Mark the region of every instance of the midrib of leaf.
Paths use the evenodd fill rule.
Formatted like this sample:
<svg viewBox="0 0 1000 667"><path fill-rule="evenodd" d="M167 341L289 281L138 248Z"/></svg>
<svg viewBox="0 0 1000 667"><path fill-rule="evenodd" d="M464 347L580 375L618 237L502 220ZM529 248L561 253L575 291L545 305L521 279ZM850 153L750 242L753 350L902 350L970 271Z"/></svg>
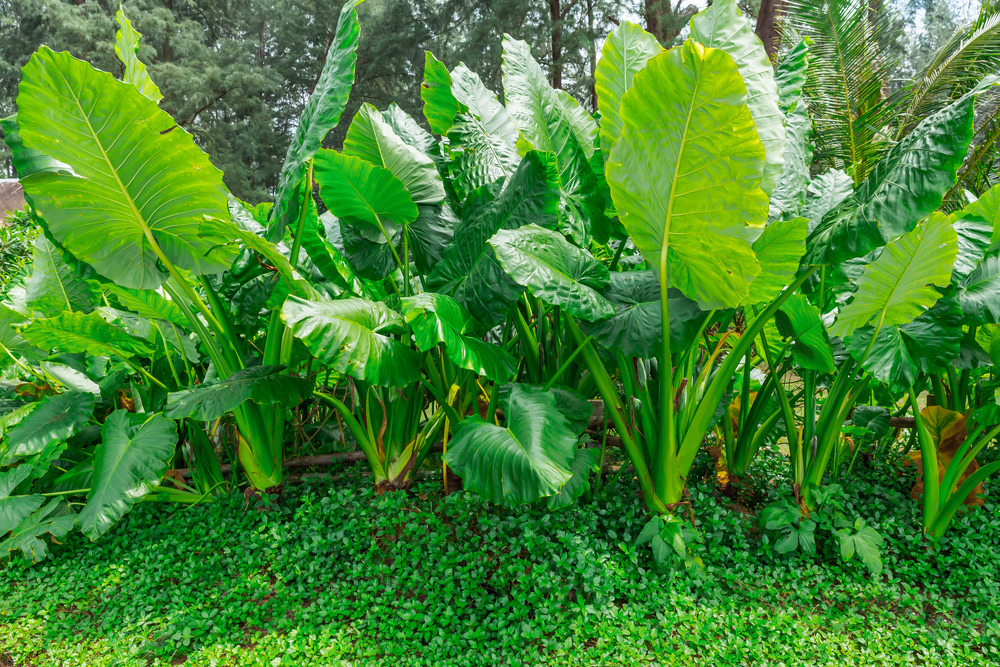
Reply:
<svg viewBox="0 0 1000 667"><path fill-rule="evenodd" d="M72 311L73 309L60 273L58 269L58 264L54 261L51 250L47 247L45 251L49 258L50 263L53 269L53 272L67 306L68 310Z"/></svg>
<svg viewBox="0 0 1000 667"><path fill-rule="evenodd" d="M926 232L928 231L925 223L922 233L913 252L906 261L902 271L900 272L899 277L894 283L885 304L881 310L876 328L872 337L873 344L875 339L880 332L887 312L895 296L896 292L906 276L911 266L917 255L920 248L923 243Z"/></svg>
<svg viewBox="0 0 1000 667"><path fill-rule="evenodd" d="M88 498L88 503L99 497L103 498L106 493L109 481L116 476L119 467L125 459L127 454L131 452L135 442L135 437L130 435L126 435L127 441L126 445L121 451L120 455L117 457L108 474L102 482L97 488L94 498ZM138 435L145 427L157 415L151 415L135 430L134 435ZM125 422L126 427L125 432L128 434L128 421Z"/></svg>

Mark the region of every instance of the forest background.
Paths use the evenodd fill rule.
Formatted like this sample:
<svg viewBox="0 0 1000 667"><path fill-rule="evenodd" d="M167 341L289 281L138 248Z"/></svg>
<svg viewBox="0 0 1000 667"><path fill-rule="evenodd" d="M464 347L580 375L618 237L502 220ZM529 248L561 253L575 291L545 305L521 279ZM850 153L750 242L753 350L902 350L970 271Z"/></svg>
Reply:
<svg viewBox="0 0 1000 667"><path fill-rule="evenodd" d="M250 204L272 199L290 136L322 68L324 56L334 32L342 0L128 0L127 9L132 22L143 35L140 55L165 96L160 105L190 131L225 175L227 187ZM425 50L432 52L451 68L464 61L492 90L501 90L501 35L507 33L527 41L555 87L565 89L591 111L595 110L594 71L604 36L623 20L637 22L668 46L683 40L690 17L711 0L367 0L358 8L363 28L358 52L357 81L339 127L327 139L328 147L339 148L353 113L366 101L382 110L394 101L413 117L422 120L420 92ZM0 0L0 118L15 112L19 71L40 44L65 50L103 70L118 72L121 66L113 51L117 0ZM907 81L979 6L981 0L870 0L871 12L887 12L898 25L892 44L883 45L896 67L889 83ZM782 0L740 0L739 4L771 53L780 50ZM14 177L7 147L0 142L0 177Z"/></svg>

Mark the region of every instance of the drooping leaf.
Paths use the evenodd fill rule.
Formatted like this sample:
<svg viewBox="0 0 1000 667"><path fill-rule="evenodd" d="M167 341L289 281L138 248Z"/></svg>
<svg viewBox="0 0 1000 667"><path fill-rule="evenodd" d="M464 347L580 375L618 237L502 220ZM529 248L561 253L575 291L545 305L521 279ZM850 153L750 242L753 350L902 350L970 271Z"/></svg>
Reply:
<svg viewBox="0 0 1000 667"><path fill-rule="evenodd" d="M786 218L800 214L805 203L810 183L810 166L812 158L812 146L810 142L812 123L804 106L799 106L791 112L787 119L785 156L781 172L771 197L769 216L773 218L781 217Z"/></svg>
<svg viewBox="0 0 1000 667"><path fill-rule="evenodd" d="M515 230L500 230L489 240L504 271L518 283L526 287L538 298L551 305L560 307L573 316L588 321L603 320L614 314L614 306L597 292L606 286L610 280L607 268L588 253L570 244L558 233L530 224Z"/></svg>
<svg viewBox="0 0 1000 667"><path fill-rule="evenodd" d="M148 356L152 354L152 348L146 343L107 322L96 312L86 314L78 312L64 312L54 317L35 320L22 330L25 339L38 347L46 349L58 349L64 352L86 352L96 356L116 356L127 359L135 355Z"/></svg>
<svg viewBox="0 0 1000 667"><path fill-rule="evenodd" d="M631 87L634 76L643 68L650 58L660 53L663 49L655 37L634 23L625 21L615 28L605 40L595 74L595 88L601 117L600 132L600 144L603 155L609 155L614 144L621 135L622 123L620 116L621 101L626 91Z"/></svg>
<svg viewBox="0 0 1000 667"><path fill-rule="evenodd" d="M0 553L9 556L11 552L19 549L25 557L36 563L45 559L48 553L48 546L43 537L48 534L57 539L64 537L75 525L76 518L66 501L60 498L54 498L23 520L12 532L9 538L0 543Z"/></svg>
<svg viewBox="0 0 1000 667"><path fill-rule="evenodd" d="M168 261L195 274L214 273L228 269L236 252L228 232L225 188L220 173L183 128L134 87L69 56L41 46L23 69L17 102L21 137L25 145L71 166L76 176L52 171L37 172L21 180L23 187L54 237L72 253L121 286L136 288L155 288L168 277L149 240L154 239Z"/></svg>
<svg viewBox="0 0 1000 667"><path fill-rule="evenodd" d="M39 453L52 442L63 441L70 437L91 418L95 404L94 396L78 392L67 392L43 398L37 407L4 436L8 456L29 456Z"/></svg>
<svg viewBox="0 0 1000 667"><path fill-rule="evenodd" d="M446 135L451 128L457 115L465 110L463 105L456 99L452 92L452 77L446 66L429 51L425 52L424 77L421 87L421 97L423 101L423 112L433 133L440 135Z"/></svg>
<svg viewBox="0 0 1000 667"><path fill-rule="evenodd" d="M765 164L760 186L769 196L773 190L783 168L786 138L783 113L778 108L778 90L772 65L762 43L740 12L736 0L715 0L709 7L692 18L690 26L690 37L704 46L723 50L733 58L744 81L747 93L746 102L765 152Z"/></svg>
<svg viewBox="0 0 1000 667"><path fill-rule="evenodd" d="M446 249L451 242L460 224L460 220L447 202L441 205L426 205L418 207L419 211L417 218L408 227L410 247L414 263L421 274L428 275L442 261Z"/></svg>
<svg viewBox="0 0 1000 667"><path fill-rule="evenodd" d="M210 421L234 410L249 399L260 405L279 405L283 407L294 407L311 394L313 382L308 379L282 373L283 366L252 366L236 372L226 379L209 381L192 387L168 394L163 414L170 419L190 418L199 421Z"/></svg>
<svg viewBox="0 0 1000 667"><path fill-rule="evenodd" d="M145 64L138 59L139 44L142 36L132 25L130 21L126 16L122 7L116 13L116 21L119 27L116 35L114 49L117 56L124 66L124 81L135 86L144 96L157 103L161 100L163 96L149 75Z"/></svg>
<svg viewBox="0 0 1000 667"><path fill-rule="evenodd" d="M318 152L325 137L338 123L346 105L354 82L357 50L360 30L356 8L361 0L347 0L341 10L336 30L329 46L320 76L305 106L289 145L280 175L275 205L271 211L268 236L273 241L282 240L287 226L298 219L300 205L303 200L308 161Z"/></svg>
<svg viewBox="0 0 1000 667"><path fill-rule="evenodd" d="M403 321L400 316L381 303L354 298L331 301L310 301L292 296L285 301L281 312L283 321L317 359L335 371L365 381L382 386L405 387L419 379L420 356L405 344L381 332L402 326Z"/></svg>
<svg viewBox="0 0 1000 667"><path fill-rule="evenodd" d="M331 150L322 149L315 156L314 175L320 189L320 195L332 214L340 219L367 226L372 230L380 233L391 224L402 225L417 217L418 211L404 184L387 169L373 164L355 156L343 155Z"/></svg>
<svg viewBox="0 0 1000 667"><path fill-rule="evenodd" d="M432 160L399 137L377 109L369 104L363 104L349 126L343 148L343 155L355 156L391 172L407 189L413 202L417 204L439 204L445 199L445 192L443 182Z"/></svg>
<svg viewBox="0 0 1000 667"><path fill-rule="evenodd" d="M877 328L908 323L931 307L941 295L931 285L948 286L957 253L957 237L946 216L935 213L910 232L887 245L881 255L865 268L852 302L841 310L831 330L832 334L843 337L874 320Z"/></svg>
<svg viewBox="0 0 1000 667"><path fill-rule="evenodd" d="M412 330L418 348L425 352L443 343L447 355L456 365L498 382L508 382L517 370L517 361L502 348L466 334L480 326L454 299L446 295L429 292L425 292L409 297L403 297L401 308L403 317Z"/></svg>
<svg viewBox="0 0 1000 667"><path fill-rule="evenodd" d="M615 313L611 318L594 323L582 322L581 327L605 347L614 352L620 352L627 357L650 358L655 356L660 349L662 333L662 316L660 300L660 287L657 275L651 271L611 272L609 286L601 294L615 306ZM696 303L675 290L668 292L671 340L676 349L686 348L694 339L705 316Z"/></svg>
<svg viewBox="0 0 1000 667"><path fill-rule="evenodd" d="M1000 322L1000 255L991 251L958 285L956 296L963 312L968 319L970 324L980 325L989 323L994 324Z"/></svg>
<svg viewBox="0 0 1000 667"><path fill-rule="evenodd" d="M793 295L786 300L775 317L775 323L780 334L785 338L793 341L791 351L797 364L803 369L817 371L821 373L833 373L836 369L833 352L818 308L810 304L804 295Z"/></svg>
<svg viewBox="0 0 1000 667"><path fill-rule="evenodd" d="M808 58L809 54L807 40L803 37L795 45L783 55L774 72L774 78L778 89L779 99L779 109L787 115L798 103L802 96L807 79Z"/></svg>
<svg viewBox="0 0 1000 667"><path fill-rule="evenodd" d="M746 91L735 63L727 53L690 42L652 58L634 80L622 103L623 133L607 161L607 178L620 219L638 248L652 267L659 271L663 259L669 282L706 309L733 306L746 300L751 282L760 269L748 243L737 236L746 233L746 225L762 227L767 215L767 197L759 186L765 153L745 101Z"/></svg>
<svg viewBox="0 0 1000 667"><path fill-rule="evenodd" d="M68 365L45 360L41 364L41 369L69 391L90 394L98 398L100 397L100 386L84 373Z"/></svg>
<svg viewBox="0 0 1000 667"><path fill-rule="evenodd" d="M557 510L572 506L586 492L590 489L590 476L597 469L601 450L589 448L576 449L574 458L571 468L572 477L558 492L546 499L546 507L550 510Z"/></svg>
<svg viewBox="0 0 1000 667"><path fill-rule="evenodd" d="M752 248L761 267L761 272L750 285L748 303L753 304L772 301L789 283L793 282L801 258L805 251L805 241L808 231L808 221L804 218L799 217L791 220L778 220L768 225L761 237L754 241Z"/></svg>
<svg viewBox="0 0 1000 667"><path fill-rule="evenodd" d="M25 464L16 467L0 472L0 535L5 535L13 530L28 516L39 508L44 503L44 497L38 494L24 495L12 495L17 487L29 477L33 469Z"/></svg>
<svg viewBox="0 0 1000 667"><path fill-rule="evenodd" d="M477 416L461 421L443 459L463 478L464 487L496 502L512 504L528 503L556 494L572 477L572 466L575 458L576 440L565 417L557 410L555 396L551 393L514 384L502 406L507 423L506 428L487 422Z"/></svg>
<svg viewBox="0 0 1000 667"><path fill-rule="evenodd" d="M103 534L123 516L131 510L132 506L156 486L169 468L178 440L176 424L157 414L150 415L117 410L105 419L100 441L94 453L93 461L94 475L86 503L78 518L82 532L93 541Z"/></svg>
<svg viewBox="0 0 1000 667"><path fill-rule="evenodd" d="M41 233L35 239L33 251L32 274L25 283L25 294L28 305L39 311L45 316L52 316L68 310L80 311L85 313L93 310L94 293L91 287L73 268L64 261L61 251Z"/></svg>
<svg viewBox="0 0 1000 667"><path fill-rule="evenodd" d="M838 207L827 214L809 237L806 261L812 264L834 264L862 255L912 230L917 223L940 207L945 193L955 184L957 171L965 158L973 133L974 108L976 97L996 81L991 79L950 105L923 120L913 131L902 139L872 170L870 174Z"/></svg>
<svg viewBox="0 0 1000 667"><path fill-rule="evenodd" d="M956 219L952 218L952 225L956 232L958 244L958 252L952 275L953 282L961 280L969 276L982 260L991 243L992 227L982 219L975 216L967 216Z"/></svg>

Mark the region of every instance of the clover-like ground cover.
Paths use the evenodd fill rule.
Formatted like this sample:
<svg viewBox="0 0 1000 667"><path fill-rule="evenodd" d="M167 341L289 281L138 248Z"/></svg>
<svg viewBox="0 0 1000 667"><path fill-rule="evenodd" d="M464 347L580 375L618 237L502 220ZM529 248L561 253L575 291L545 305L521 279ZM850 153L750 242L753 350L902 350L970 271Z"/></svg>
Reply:
<svg viewBox="0 0 1000 667"><path fill-rule="evenodd" d="M947 539L931 552L920 536L919 506L908 498L913 472L861 471L846 500L886 538L883 573L875 578L857 559L842 564L830 545L817 558L776 556L761 540L751 511L735 511L708 480L693 485L693 508L704 542L695 548L707 567L704 578L679 569L656 570L649 550L632 546L647 517L631 483L610 486L605 497L558 512L504 509L465 492L441 498L438 482L425 481L407 492L376 496L356 467L291 487L278 509L258 511L237 494L181 511L170 505L144 503L96 544L76 533L46 561L29 568L15 561L0 571L0 663L26 667L57 665L595 665L994 665L1000 662L999 520L995 494L987 495L985 507L959 517ZM776 453L763 458L779 471ZM696 465L707 477L707 462Z"/></svg>

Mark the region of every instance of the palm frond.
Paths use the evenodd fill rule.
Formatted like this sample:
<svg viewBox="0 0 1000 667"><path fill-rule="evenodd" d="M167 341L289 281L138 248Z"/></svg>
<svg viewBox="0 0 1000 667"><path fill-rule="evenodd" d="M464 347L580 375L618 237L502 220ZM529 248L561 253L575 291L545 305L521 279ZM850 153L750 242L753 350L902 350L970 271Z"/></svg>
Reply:
<svg viewBox="0 0 1000 667"><path fill-rule="evenodd" d="M785 17L788 27L813 40L810 50L813 57L805 92L810 112L814 120L816 151L814 164L823 163L846 170L857 184L863 181L871 169L892 146L894 112L898 105L896 99L888 96L888 73L893 63L888 62L881 45L891 41L894 34L892 16L885 10L873 10L867 0L789 0Z"/></svg>
<svg viewBox="0 0 1000 667"><path fill-rule="evenodd" d="M903 113L897 138L900 138L911 130L924 118L939 110L968 91L985 76L1000 69L1000 2L995 2L997 9L990 14L981 13L978 19L961 27L935 55L907 88L907 100L906 109Z"/></svg>

